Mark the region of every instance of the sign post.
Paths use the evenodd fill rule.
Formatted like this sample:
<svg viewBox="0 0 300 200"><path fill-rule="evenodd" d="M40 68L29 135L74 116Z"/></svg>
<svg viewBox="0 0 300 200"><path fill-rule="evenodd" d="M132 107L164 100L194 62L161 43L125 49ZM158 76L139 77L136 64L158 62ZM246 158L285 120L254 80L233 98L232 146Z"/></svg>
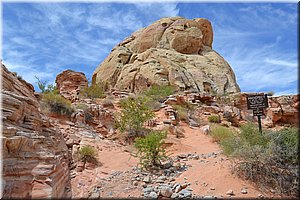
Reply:
<svg viewBox="0 0 300 200"><path fill-rule="evenodd" d="M247 98L247 105L248 109L254 110L253 111L253 116L257 116L258 118L259 132L262 133L261 116L263 116L264 115L263 108L267 108L268 106L268 99L266 94L260 94L256 95L248 95Z"/></svg>

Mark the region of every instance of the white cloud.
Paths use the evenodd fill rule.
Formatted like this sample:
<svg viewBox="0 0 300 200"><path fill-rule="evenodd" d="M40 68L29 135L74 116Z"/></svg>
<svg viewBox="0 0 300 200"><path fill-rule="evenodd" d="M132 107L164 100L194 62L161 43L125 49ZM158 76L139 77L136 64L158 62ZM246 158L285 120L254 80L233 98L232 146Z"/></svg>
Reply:
<svg viewBox="0 0 300 200"><path fill-rule="evenodd" d="M275 59L266 58L264 61L269 64L282 66L285 67L290 67L297 68L298 66L299 65L295 62L290 62L285 60Z"/></svg>

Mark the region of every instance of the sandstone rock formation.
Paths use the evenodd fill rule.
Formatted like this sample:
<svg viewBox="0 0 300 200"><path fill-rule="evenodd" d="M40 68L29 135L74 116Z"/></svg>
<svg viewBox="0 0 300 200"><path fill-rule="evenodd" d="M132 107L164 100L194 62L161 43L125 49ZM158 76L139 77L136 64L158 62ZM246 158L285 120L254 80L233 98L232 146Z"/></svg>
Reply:
<svg viewBox="0 0 300 200"><path fill-rule="evenodd" d="M270 107L266 108L264 112L266 116L262 118L262 123L269 127L274 127L275 125L284 124L299 125L299 99L300 101L299 95L284 95L280 96L268 97L268 102L269 106ZM248 120L252 115L253 117L253 111L247 109L247 98L246 100L247 95L251 94L260 94L258 93L236 93L233 98L234 100L233 105L239 109L240 109L241 113L241 118L245 120Z"/></svg>
<svg viewBox="0 0 300 200"><path fill-rule="evenodd" d="M56 80L56 85L59 91L59 93L67 99L71 100L72 102L76 100L78 97L80 90L88 86L88 82L84 73L80 72L76 72L71 70L66 70L61 73L57 75Z"/></svg>
<svg viewBox="0 0 300 200"><path fill-rule="evenodd" d="M229 64L217 52L212 49L213 33L211 24L207 19L199 18L193 20L189 20L181 17L174 17L170 18L163 18L144 28L135 32L115 47L110 54L98 67L94 72L92 79L93 83L100 84L105 83L111 88L136 92L144 89L153 85L172 85L182 90L187 90L191 89L196 91L221 94L228 93L232 93L240 91L239 87L236 82L235 75Z"/></svg>
<svg viewBox="0 0 300 200"><path fill-rule="evenodd" d="M54 127L47 117L40 113L40 106L38 101L34 94L34 90L33 86L10 72L9 72L4 65L1 66L2 74L2 112L3 128L2 132L3 174L3 198L53 198L70 197L70 189L69 173L67 157L67 147L62 136L61 132Z"/></svg>

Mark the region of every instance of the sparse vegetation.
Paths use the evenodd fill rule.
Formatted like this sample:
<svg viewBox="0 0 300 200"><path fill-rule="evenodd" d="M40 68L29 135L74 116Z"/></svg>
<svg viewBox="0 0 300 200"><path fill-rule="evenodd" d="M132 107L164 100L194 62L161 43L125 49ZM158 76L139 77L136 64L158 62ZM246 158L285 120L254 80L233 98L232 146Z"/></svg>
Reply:
<svg viewBox="0 0 300 200"><path fill-rule="evenodd" d="M216 125L212 127L211 135L213 139L214 142L218 142L223 141L227 139L233 135L233 132L228 128L223 126L217 125Z"/></svg>
<svg viewBox="0 0 300 200"><path fill-rule="evenodd" d="M193 105L190 103L187 102L183 104L172 105L173 109L175 109L177 112L179 120L183 121L188 123L189 121L189 112L192 112L194 109L194 105Z"/></svg>
<svg viewBox="0 0 300 200"><path fill-rule="evenodd" d="M220 123L220 117L217 115L212 115L208 117L209 122L216 123Z"/></svg>
<svg viewBox="0 0 300 200"><path fill-rule="evenodd" d="M269 91L268 93L267 91L267 96L272 96L276 93L273 91Z"/></svg>
<svg viewBox="0 0 300 200"><path fill-rule="evenodd" d="M177 113L179 120L183 121L188 123L189 121L188 117L188 113L189 109L183 106L179 105L175 105L171 106L177 111Z"/></svg>
<svg viewBox="0 0 300 200"><path fill-rule="evenodd" d="M96 151L92 146L88 145L86 146L84 146L79 149L79 151L80 159L84 162L92 161L96 159Z"/></svg>
<svg viewBox="0 0 300 200"><path fill-rule="evenodd" d="M134 145L137 150L136 156L140 158L140 163L144 169L150 169L153 167L159 167L161 166L161 162L162 160L167 158L165 150L163 146L164 141L162 140L166 138L166 132L160 131L153 131L144 137L139 137L135 139L135 143Z"/></svg>
<svg viewBox="0 0 300 200"><path fill-rule="evenodd" d="M175 88L172 86L160 86L154 85L149 88L149 89L142 92L141 94L150 98L155 101L161 101L166 97L173 94L175 92Z"/></svg>
<svg viewBox="0 0 300 200"><path fill-rule="evenodd" d="M298 143L299 141L297 128L287 128L277 131L268 131L261 134L255 126L255 125L249 123L240 127L240 133L232 133L222 130L220 132L220 128L213 129L211 135L219 142L223 149L225 154L234 158L235 162L234 172L243 178L248 179L258 184L262 187L276 189L277 192L282 194L294 196L298 194L298 186L299 182L298 173L299 162L298 155Z"/></svg>
<svg viewBox="0 0 300 200"><path fill-rule="evenodd" d="M59 115L64 115L69 116L72 114L73 110L73 109L71 106L71 102L58 94L57 94L50 92L48 93L43 93L42 98L42 109L45 111L47 111L55 113Z"/></svg>
<svg viewBox="0 0 300 200"><path fill-rule="evenodd" d="M113 100L109 98L105 98L105 100L104 98L102 102L101 102L104 107L113 108L114 108Z"/></svg>
<svg viewBox="0 0 300 200"><path fill-rule="evenodd" d="M153 111L146 105L146 101L144 97L140 97L132 98L134 97L130 97L121 101L121 108L122 108L121 112L117 115L116 116L117 122L116 127L122 132L128 131L133 137L143 135L144 124L149 120L153 119L154 115Z"/></svg>
<svg viewBox="0 0 300 200"><path fill-rule="evenodd" d="M97 84L93 84L95 85L90 85L92 86L87 87L80 91L80 95L81 97L94 99L95 98L104 98L105 96L104 92L104 88L101 85Z"/></svg>

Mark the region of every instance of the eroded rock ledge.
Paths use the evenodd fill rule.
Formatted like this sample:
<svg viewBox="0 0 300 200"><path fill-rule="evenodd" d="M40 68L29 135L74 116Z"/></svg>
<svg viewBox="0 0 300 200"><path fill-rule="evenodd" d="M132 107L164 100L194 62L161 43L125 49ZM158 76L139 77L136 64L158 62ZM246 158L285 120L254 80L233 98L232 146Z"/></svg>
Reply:
<svg viewBox="0 0 300 200"><path fill-rule="evenodd" d="M66 198L71 197L71 193L68 164L68 150L64 140L60 131L54 127L51 121L44 115L40 111L40 105L35 95L33 86L14 74L8 71L6 67L2 64L1 68L2 72L2 81L3 85L2 90L2 117L3 125L2 136L3 144L2 148L3 156L3 198Z"/></svg>

